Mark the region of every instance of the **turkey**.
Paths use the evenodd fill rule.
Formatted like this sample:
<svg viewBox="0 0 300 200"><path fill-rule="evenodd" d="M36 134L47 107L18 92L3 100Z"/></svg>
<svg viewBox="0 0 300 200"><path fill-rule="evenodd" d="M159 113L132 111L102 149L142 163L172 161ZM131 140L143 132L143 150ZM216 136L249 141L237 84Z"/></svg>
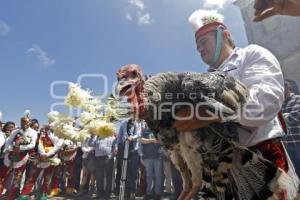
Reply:
<svg viewBox="0 0 300 200"><path fill-rule="evenodd" d="M235 130L238 124L234 122L237 118L247 100L248 90L238 81L233 78L222 73L195 73L191 72L181 73L166 72L155 75L145 80L141 67L131 63L120 68L117 73L118 83L116 87L116 95L127 97L137 118L145 120L151 130L153 130L162 145L170 152L172 161L181 174L183 182L183 190L179 196L179 200L191 200L201 188L200 194L202 199L241 199L245 200L256 199L276 199L278 194L285 189L284 186L289 184L290 179L284 171L278 168L272 163L236 142L237 134ZM182 132L180 126L193 123L194 117L210 117L210 123L200 128ZM189 108L191 115L186 116L176 115L184 108ZM174 127L174 121L184 120L179 127ZM204 110L205 114L197 115L199 110Z"/></svg>

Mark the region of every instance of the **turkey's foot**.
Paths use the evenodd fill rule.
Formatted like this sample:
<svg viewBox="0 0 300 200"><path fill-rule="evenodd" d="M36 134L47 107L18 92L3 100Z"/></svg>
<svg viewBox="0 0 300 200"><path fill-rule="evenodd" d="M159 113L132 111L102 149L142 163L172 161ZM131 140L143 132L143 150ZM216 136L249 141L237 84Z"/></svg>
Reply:
<svg viewBox="0 0 300 200"><path fill-rule="evenodd" d="M193 186L189 192L185 197L184 200L189 200L194 199L195 196L199 190L200 187L198 186Z"/></svg>
<svg viewBox="0 0 300 200"><path fill-rule="evenodd" d="M184 191L183 189L179 196L177 200L185 200L186 194L187 196L190 190L185 189Z"/></svg>

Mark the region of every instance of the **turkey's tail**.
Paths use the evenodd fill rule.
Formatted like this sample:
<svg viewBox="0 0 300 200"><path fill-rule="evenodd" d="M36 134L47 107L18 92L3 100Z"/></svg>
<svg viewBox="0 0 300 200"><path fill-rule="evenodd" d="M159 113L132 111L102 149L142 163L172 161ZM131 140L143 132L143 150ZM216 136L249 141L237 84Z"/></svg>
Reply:
<svg viewBox="0 0 300 200"><path fill-rule="evenodd" d="M295 198L297 194L298 187L294 185L292 178L287 175L284 171L268 160L244 147L238 147L233 153L233 163L232 167L230 171L230 175L236 185L238 189L236 192L239 196L245 196L245 199L282 199L282 195L286 195L287 199L291 200Z"/></svg>
<svg viewBox="0 0 300 200"><path fill-rule="evenodd" d="M230 192L236 199L249 200L257 199L261 200L282 199L283 195L285 195L287 200L291 200L296 197L298 188L294 183L290 176L274 164L268 160L246 148L247 147L238 146L238 144L234 144L234 148L229 149L230 153L225 156L220 156L218 162L219 163L215 170L211 170L212 184L216 188L212 188L217 192L217 199L226 199L226 197Z"/></svg>
<svg viewBox="0 0 300 200"><path fill-rule="evenodd" d="M297 195L298 189L298 185L293 179L297 178L289 175L279 168L272 162L266 159L259 154L252 151L246 147L239 144L228 137L227 133L231 131L227 129L225 124L211 126L204 130L203 128L199 138L203 140L200 136L205 137L203 143L207 146L209 150L202 153L203 163L203 180L211 185L208 186L215 195L215 199L221 200L225 199L254 200L261 200L282 199L293 200ZM282 198L284 194L287 198Z"/></svg>

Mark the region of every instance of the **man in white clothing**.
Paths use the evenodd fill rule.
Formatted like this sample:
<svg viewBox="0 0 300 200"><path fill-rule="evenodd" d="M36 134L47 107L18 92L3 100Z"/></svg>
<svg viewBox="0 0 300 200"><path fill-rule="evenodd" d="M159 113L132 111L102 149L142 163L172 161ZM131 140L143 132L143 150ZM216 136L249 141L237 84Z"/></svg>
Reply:
<svg viewBox="0 0 300 200"><path fill-rule="evenodd" d="M29 127L30 121L29 117L21 117L21 128L14 131L12 133L9 137L6 143L4 153L5 151L4 165L0 169L0 193L1 195L6 181L12 171L14 172L13 184L9 190L7 200L14 200L17 196L18 190L22 177L24 171L27 163L29 159L29 153L35 148L38 136L37 132Z"/></svg>
<svg viewBox="0 0 300 200"><path fill-rule="evenodd" d="M189 21L195 29L195 34L197 49L205 63L209 65L209 71L221 71L227 73L242 82L249 90L249 100L246 105L237 122L243 126L242 128L237 130L237 137L239 142L253 150L258 152L278 166L280 168L289 173L294 172L293 166L281 142L281 138L284 134L280 123L277 117L277 115L281 108L284 98L284 82L282 72L279 63L273 54L266 49L257 45L250 45L244 48L236 48L229 31L223 23L223 16L218 14L216 11L197 10L190 16ZM198 127L191 125L190 130L194 129L204 127L208 121L199 120ZM298 190L299 181L295 173L295 185L290 186L291 190ZM289 190L282 193L282 199L289 199ZM186 121L181 123L185 123L185 127L189 127Z"/></svg>

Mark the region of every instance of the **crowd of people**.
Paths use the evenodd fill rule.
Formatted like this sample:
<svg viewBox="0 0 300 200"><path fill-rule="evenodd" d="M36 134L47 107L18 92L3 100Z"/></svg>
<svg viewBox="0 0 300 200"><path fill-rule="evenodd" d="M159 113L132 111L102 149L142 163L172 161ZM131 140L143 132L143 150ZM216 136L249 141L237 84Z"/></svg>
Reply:
<svg viewBox="0 0 300 200"><path fill-rule="evenodd" d="M180 176L170 161L167 153L163 150L152 132L148 129L146 124L142 121L126 120L122 122L118 132L114 136L103 138L92 136L82 143L61 139L56 136L48 125L40 126L37 119L31 119L25 116L21 118L21 123L19 128L12 120L2 124L0 135L1 158L0 163L0 197L4 197L9 200L17 199L24 200L30 199L30 196L35 195L36 199L43 200L60 195L67 195L71 197L75 197L87 195L91 198L98 199L109 199L114 198L120 194L120 187L125 187L125 199L135 199L137 195L148 199L152 198L157 199L161 199L163 195L173 195L175 200L181 190L182 184ZM121 177L124 158L124 147L126 141L129 141L126 182L122 182Z"/></svg>

